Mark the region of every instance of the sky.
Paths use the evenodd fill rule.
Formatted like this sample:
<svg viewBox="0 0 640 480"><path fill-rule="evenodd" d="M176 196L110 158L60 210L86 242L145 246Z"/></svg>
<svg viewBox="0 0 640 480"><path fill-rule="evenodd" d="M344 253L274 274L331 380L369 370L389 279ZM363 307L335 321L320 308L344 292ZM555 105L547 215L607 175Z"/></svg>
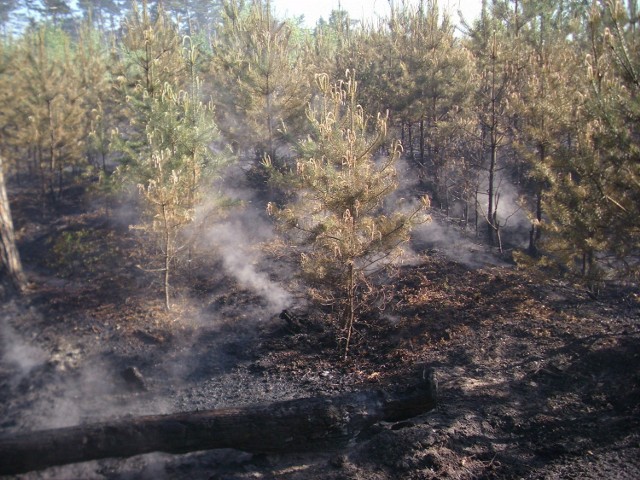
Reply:
<svg viewBox="0 0 640 480"><path fill-rule="evenodd" d="M349 12L350 16L355 19L374 19L380 16L387 15L389 11L389 0L271 0L271 4L279 16L294 17L304 15L306 25L312 28L320 17L328 20L331 11L337 9L338 5ZM458 21L457 12L459 8L468 22L480 14L481 0L441 0L437 3L443 9L448 7L453 15L453 21Z"/></svg>

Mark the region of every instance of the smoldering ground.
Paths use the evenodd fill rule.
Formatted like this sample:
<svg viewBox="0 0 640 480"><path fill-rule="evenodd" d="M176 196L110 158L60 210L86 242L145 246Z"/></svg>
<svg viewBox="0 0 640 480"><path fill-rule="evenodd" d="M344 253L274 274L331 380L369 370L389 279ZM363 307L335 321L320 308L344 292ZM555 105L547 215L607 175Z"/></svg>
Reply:
<svg viewBox="0 0 640 480"><path fill-rule="evenodd" d="M240 165L234 165L226 170L223 178L215 186L220 195L236 203L222 213L218 220L211 223L205 228L200 248L214 252L220 259L225 272L228 276L235 279L240 287L251 291L263 300L262 311L259 317L276 313L289 306L293 300L292 295L280 280L293 277L287 262L272 263L263 252L265 246L276 238L273 224L266 216L266 202L258 199L254 189L248 188L246 173ZM205 199L202 204L198 216L205 216L213 201Z"/></svg>
<svg viewBox="0 0 640 480"><path fill-rule="evenodd" d="M195 323L187 322L161 325L158 329L140 324L133 328L107 328L98 333L89 333L61 324L46 326L46 319L35 309L16 306L12 309L3 306L1 320L2 345L0 365L0 433L5 435L63 427L134 416L202 410L300 397L300 392L292 382L264 378L250 371L250 364L255 358L259 333L256 320L239 321L200 311L201 318ZM186 478L201 469L210 472L220 463L226 465L244 461L247 455L239 453L211 452L183 457L158 454L144 455L125 460L105 460L53 468L24 475L24 479L111 478ZM145 389L129 387L120 373L128 366L135 366L144 379ZM91 324L92 318L83 318L84 323ZM189 464L189 473L180 467Z"/></svg>
<svg viewBox="0 0 640 480"><path fill-rule="evenodd" d="M137 406L135 401L130 402L121 393L122 387L118 371L110 361L108 352L101 351L95 345L89 348L89 341L85 336L65 335L54 335L51 328L44 334L35 330L44 323L41 315L35 308L23 308L15 305L4 307L0 319L0 329L2 336L2 350L0 358L1 380L4 386L0 414L2 429L4 433L70 426L84 422L126 413L149 409L149 398ZM151 402L152 408L158 412L162 410L161 402ZM12 324L19 324L24 331L19 333Z"/></svg>
<svg viewBox="0 0 640 480"><path fill-rule="evenodd" d="M110 418L207 409L309 396L314 386L313 382L303 383L278 374L256 371L255 361L260 342L261 329L274 315L294 301L285 279L293 274L287 270L286 262L273 262L256 246L274 239L272 224L265 216L263 204L241 182L235 183L225 178L225 191L230 197L243 200L243 206L233 209L206 230L201 247L215 251L224 269L222 280L225 292L198 299L187 308L183 305L172 325L131 325L129 319L121 318L110 324L95 324L90 311L83 311L77 323L87 326L77 329L71 323L54 325L33 309L21 315L9 314L14 326L7 330L10 347L2 351L1 383L10 387L1 394L0 427L3 433L26 431L100 421ZM24 478L194 478L200 461L204 479L219 462L243 462L243 458L218 459L213 452L206 455L182 460L176 457L157 454L135 457L125 461L111 460L54 468L42 473L29 474ZM144 378L145 389L131 389L123 382L121 371L134 366ZM189 467L179 471L183 461ZM188 311L187 318L176 318ZM182 298L187 304L195 300Z"/></svg>
<svg viewBox="0 0 640 480"><path fill-rule="evenodd" d="M432 215L432 221L415 229L413 236L412 246L416 252L434 251L469 268L475 269L487 266L505 266L509 264L493 250L476 238L474 233L459 226L439 215Z"/></svg>
<svg viewBox="0 0 640 480"><path fill-rule="evenodd" d="M486 233L489 227L486 219L487 195L478 194L478 203L475 208L475 214L471 216L469 223L464 222L462 216L455 216L458 211L454 203L450 213L437 209L431 209L431 221L417 227L414 231L412 245L417 252L435 250L452 260L474 269L486 266L508 266L508 250L514 248L526 248L531 223L527 210L520 197L517 187L504 176L499 176L496 180L495 215L500 231L500 242L496 247L488 246L486 240ZM487 182L481 182L478 192L487 191ZM502 253L498 247L506 251Z"/></svg>
<svg viewBox="0 0 640 480"><path fill-rule="evenodd" d="M10 318L15 316L19 309L14 302L3 307L4 313L0 313L0 361L3 367L10 372L13 381L20 381L29 375L32 370L44 364L47 359L47 355L45 351L37 346L26 341L15 329L10 322Z"/></svg>
<svg viewBox="0 0 640 480"><path fill-rule="evenodd" d="M317 352L317 336L283 335L266 339L274 345L260 352L264 324L269 322L268 303L224 274L220 290L192 307L197 316L155 324L147 291L128 304L122 299L108 311L78 302L70 309L62 302L72 285L49 285L49 292L28 292L25 306L12 311L0 306L11 329L1 329L0 390L0 433L25 432L46 426L103 420L109 417L205 409L336 393L341 389L352 390L363 384L375 389L380 376L404 371L417 361L439 366L442 373L442 408L424 418L391 426L381 424L378 436L339 457L286 457L249 461L249 455L232 452L203 452L179 456L155 454L56 467L22 476L23 480L85 478L91 479L328 478L392 478L416 476L469 478L526 476L533 459L539 470L526 478L552 478L560 472L585 472L585 478L603 478L602 472L592 473L594 461L610 466L606 478L638 478L636 410L618 410L616 385L624 385L632 401L634 379L628 375L637 347L622 355L611 341L630 342L637 333L637 295L631 311L618 313L625 301L591 303L571 289L562 292L569 298L550 309L535 296L523 296L531 287L518 272L491 269L471 271L435 257L434 266L420 269L435 281L427 287L436 293L416 311L399 312L397 316L419 330L385 330L366 339L375 354L341 365ZM134 365L145 379L146 390L131 390L122 385L120 370ZM614 424L623 426L620 437L605 437L600 444L590 440L596 424L599 437ZM256 260L255 272L268 272L269 281L279 280L267 267L269 262ZM436 237L444 245L457 243L446 230ZM617 362L619 375L608 375L610 360ZM475 302L474 290L488 296L486 302ZM627 454L602 462L602 453ZM566 422L567 405L579 421ZM306 356L297 349L308 344L313 353ZM611 391L615 408L601 395ZM450 252L458 261L465 247ZM495 384L509 395L496 396ZM99 287L90 292L103 301ZM589 440L576 447L570 439ZM269 228L246 244L269 233ZM544 285L533 291L544 294ZM239 223L252 226L252 219Z"/></svg>
<svg viewBox="0 0 640 480"><path fill-rule="evenodd" d="M253 205L249 204L231 218L217 224L212 228L208 230L206 238L209 245L219 253L224 267L227 274L236 279L240 286L252 291L266 302L266 313L274 313L280 311L290 305L292 296L259 265L265 261L256 245L262 241L268 241L270 229L266 222L261 218Z"/></svg>
<svg viewBox="0 0 640 480"><path fill-rule="evenodd" d="M405 255L401 258L404 264L420 262L420 256L426 252L435 251L470 268L480 268L487 265L506 265L505 261L490 248L483 241L475 232L453 216L449 216L439 209L432 207L427 209L428 219L413 229L410 243L405 246ZM384 209L390 212L396 211L413 212L420 201L415 192L420 192L420 182L415 168L406 157L401 157L396 164L396 171L398 188L386 199ZM521 230L528 220L519 203L515 187L503 178L499 182L500 200L497 214L499 222L516 230ZM480 228L486 227L484 220L480 218ZM478 207L487 209L486 205Z"/></svg>

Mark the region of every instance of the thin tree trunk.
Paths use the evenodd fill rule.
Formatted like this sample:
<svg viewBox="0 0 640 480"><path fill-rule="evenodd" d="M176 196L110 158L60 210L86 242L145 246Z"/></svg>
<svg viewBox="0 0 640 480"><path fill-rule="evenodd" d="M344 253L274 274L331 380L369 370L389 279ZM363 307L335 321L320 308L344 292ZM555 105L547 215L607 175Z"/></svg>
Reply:
<svg viewBox="0 0 640 480"><path fill-rule="evenodd" d="M170 303L170 277L171 255L171 237L167 217L166 208L163 204L162 209L164 233L164 244L165 248L164 257L164 279L163 283L164 287L164 293L165 307L168 312L171 308Z"/></svg>
<svg viewBox="0 0 640 480"><path fill-rule="evenodd" d="M49 149L49 185L48 185L51 198L54 203L57 200L54 187L57 163L56 160L55 146L56 142L54 126L52 100L48 100L47 102L50 144Z"/></svg>
<svg viewBox="0 0 640 480"><path fill-rule="evenodd" d="M408 133L409 151L409 155L411 160L415 160L414 154L414 150L412 134L412 125L410 122L408 125Z"/></svg>
<svg viewBox="0 0 640 480"><path fill-rule="evenodd" d="M3 160L0 155L0 280L6 275L12 288L19 293L26 287L26 278L23 271L19 253L16 246L14 228L7 194L3 168Z"/></svg>
<svg viewBox="0 0 640 480"><path fill-rule="evenodd" d="M37 158L37 163L40 180L41 196L40 203L41 201L41 208L40 213L42 218L44 218L47 207L47 177L45 164L44 159L43 145L39 142L36 152Z"/></svg>
<svg viewBox="0 0 640 480"><path fill-rule="evenodd" d="M490 245L495 245L495 236L496 228L494 220L495 218L494 199L495 193L495 169L497 158L497 146L492 139L490 158L488 185L487 224L488 241Z"/></svg>
<svg viewBox="0 0 640 480"><path fill-rule="evenodd" d="M269 79L270 80L268 73L266 76L266 107L267 119L268 147L267 145L268 154L273 162L276 162L276 154L274 145L273 120L272 116L273 116L271 100L271 95Z"/></svg>
<svg viewBox="0 0 640 480"><path fill-rule="evenodd" d="M425 165L425 138L424 117L422 117L420 121L420 140L419 144L420 150L420 160L421 164Z"/></svg>
<svg viewBox="0 0 640 480"><path fill-rule="evenodd" d="M494 220L495 216L494 204L495 186L495 172L497 161L498 139L497 102L496 77L497 48L495 34L494 32L492 51L491 109L490 142L490 162L488 174L488 187L487 226L488 241L490 245L495 245L495 234L497 230Z"/></svg>
<svg viewBox="0 0 640 480"><path fill-rule="evenodd" d="M171 310L170 301L170 257L167 251L165 254L164 281L164 291L165 307L167 311Z"/></svg>
<svg viewBox="0 0 640 480"><path fill-rule="evenodd" d="M346 323L346 339L344 353L344 360L347 360L355 316L355 274L353 261L350 261L348 269L348 305Z"/></svg>
<svg viewBox="0 0 640 480"><path fill-rule="evenodd" d="M542 219L542 188L538 185L536 189L536 222L533 222L531 226L528 251L530 256L537 257L539 253L538 248L538 244L541 237L541 231L540 227Z"/></svg>
<svg viewBox="0 0 640 480"><path fill-rule="evenodd" d="M189 209L194 209L196 201L196 194L198 186L198 172L195 166L197 163L197 159L194 152L191 159L192 163L191 175L192 183L189 189L189 193L187 202ZM189 239L187 250L187 270L188 282L191 283L192 279L192 265L194 250L194 246L193 242Z"/></svg>
<svg viewBox="0 0 640 480"><path fill-rule="evenodd" d="M480 209L479 201L478 196L479 198L479 190L478 185L476 185L475 194L475 209L474 224L475 234L476 238L478 238L479 232L479 207Z"/></svg>

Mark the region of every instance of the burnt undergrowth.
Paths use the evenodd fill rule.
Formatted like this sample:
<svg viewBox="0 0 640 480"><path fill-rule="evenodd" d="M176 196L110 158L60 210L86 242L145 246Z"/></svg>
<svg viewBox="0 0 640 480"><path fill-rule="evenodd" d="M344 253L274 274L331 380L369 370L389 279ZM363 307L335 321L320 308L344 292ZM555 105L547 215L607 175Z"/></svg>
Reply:
<svg viewBox="0 0 640 480"><path fill-rule="evenodd" d="M434 411L406 422L378 425L360 435L350 447L340 452L253 457L239 452L203 452L179 456L153 454L126 460L111 459L28 474L25 478L310 478L390 479L397 478L637 478L640 474L640 375L640 295L630 286L608 285L595 298L577 284L509 266L468 267L432 250L380 282L381 295L361 310L348 360L340 360L340 325L333 311L304 300L288 272L268 271L269 278L298 290L287 307L289 317L226 273L213 253L176 278L174 311L165 312L153 274L138 268L144 253L121 220L99 206L85 205L79 193L72 207L50 222L37 215L30 196L17 190L14 209L19 245L31 284L23 299L1 306L2 332L0 371L0 432L5 434L126 416L234 406L384 387L405 381L424 368L435 367L440 387L440 404ZM137 370L145 388L132 388L122 373Z"/></svg>

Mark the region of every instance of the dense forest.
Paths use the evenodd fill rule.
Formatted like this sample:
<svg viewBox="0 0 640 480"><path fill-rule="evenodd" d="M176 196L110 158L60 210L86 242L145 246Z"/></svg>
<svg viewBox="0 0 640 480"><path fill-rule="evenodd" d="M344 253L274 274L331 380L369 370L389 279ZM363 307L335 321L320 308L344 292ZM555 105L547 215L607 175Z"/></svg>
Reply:
<svg viewBox="0 0 640 480"><path fill-rule="evenodd" d="M481 14L472 21L448 12L438 0L390 1L390 15L363 23L339 8L310 28L301 18L279 18L268 0L2 0L0 14L0 476L21 473L20 478L325 479L640 479L640 41L636 0L482 0ZM389 404L404 408L396 393L420 401L402 414L380 415ZM221 430L207 418L227 418Z"/></svg>
<svg viewBox="0 0 640 480"><path fill-rule="evenodd" d="M148 255L144 268L162 273L166 308L170 307L171 278L198 256L202 227L241 201L223 188L225 172L238 165L280 229L287 248L294 250L310 282L341 287L345 301L352 306L374 265L389 263L415 226L428 221L428 209L525 266L541 266L551 273L580 277L593 292L608 279L638 280L640 174L638 126L639 41L636 1L552 1L484 0L480 17L469 24L453 19L433 0L393 6L389 16L363 25L338 9L310 30L298 19L277 19L268 1L120 1L72 2L57 1L2 1L2 50L0 58L0 152L8 185L30 184L45 216L56 216L70 184L82 187L107 211L126 196L136 212L133 231ZM19 259L5 248L2 262L16 284L21 284ZM319 290L318 297L330 302L334 292Z"/></svg>

